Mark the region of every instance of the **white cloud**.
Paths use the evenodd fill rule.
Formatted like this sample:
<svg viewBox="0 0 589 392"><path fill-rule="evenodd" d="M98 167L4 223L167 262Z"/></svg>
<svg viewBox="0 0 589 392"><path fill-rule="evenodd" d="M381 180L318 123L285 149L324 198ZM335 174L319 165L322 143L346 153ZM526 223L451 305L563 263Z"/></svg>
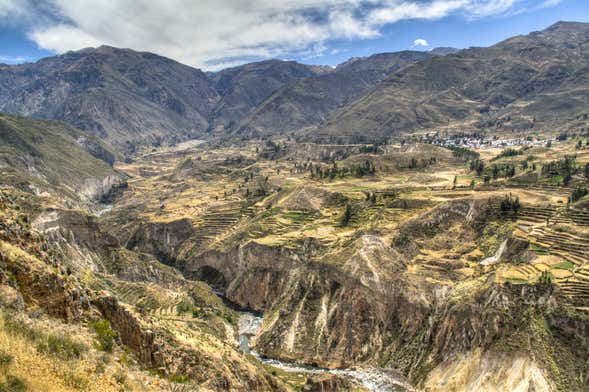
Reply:
<svg viewBox="0 0 589 392"><path fill-rule="evenodd" d="M31 26L28 36L42 48L58 53L103 44L154 52L204 69L216 69L222 64L237 64L244 59L292 56L315 56L328 53L330 40L368 39L380 36L383 26L402 20L413 19L435 20L455 13L470 18L506 13L533 0L197 0L43 0L0 0L0 22L17 14Z"/></svg>
<svg viewBox="0 0 589 392"><path fill-rule="evenodd" d="M102 42L81 29L76 27L62 24L50 27L41 31L33 31L28 34L29 38L37 43L42 48L50 49L59 53L65 52L69 50L81 49L83 48L99 46ZM64 37L68 37L67 41L62 38Z"/></svg>
<svg viewBox="0 0 589 392"><path fill-rule="evenodd" d="M413 43L412 47L422 46L425 47L429 46L428 41L422 38L418 38L413 41Z"/></svg>
<svg viewBox="0 0 589 392"><path fill-rule="evenodd" d="M24 62L28 60L25 57L21 56L4 56L0 55L0 63L13 64L23 63Z"/></svg>

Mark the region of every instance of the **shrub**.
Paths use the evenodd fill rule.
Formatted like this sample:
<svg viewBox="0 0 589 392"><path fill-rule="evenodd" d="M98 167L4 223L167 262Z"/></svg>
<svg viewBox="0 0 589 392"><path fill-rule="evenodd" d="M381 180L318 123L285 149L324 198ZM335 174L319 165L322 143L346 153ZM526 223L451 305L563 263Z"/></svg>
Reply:
<svg viewBox="0 0 589 392"><path fill-rule="evenodd" d="M550 272L546 271L542 271L542 272L538 279L538 284L543 285L552 285L552 275Z"/></svg>
<svg viewBox="0 0 589 392"><path fill-rule="evenodd" d="M111 329L110 322L105 319L88 324L91 328L97 335L96 348L103 351L107 352L111 352L114 345L114 340L117 336L116 332Z"/></svg>
<svg viewBox="0 0 589 392"><path fill-rule="evenodd" d="M8 371L8 369L12 363L13 361L13 356L9 354L2 350L0 350L0 372L4 374Z"/></svg>
<svg viewBox="0 0 589 392"><path fill-rule="evenodd" d="M0 383L0 392L23 392L27 390L27 386L25 382L19 378L9 375L3 383Z"/></svg>
<svg viewBox="0 0 589 392"><path fill-rule="evenodd" d="M192 306L188 301L182 300L176 307L176 312L178 316L183 315L183 314L191 311L192 310Z"/></svg>
<svg viewBox="0 0 589 392"><path fill-rule="evenodd" d="M575 202L579 200L589 193L588 192L587 188L583 187L577 187L577 188L573 190L571 194L570 199L571 202Z"/></svg>
<svg viewBox="0 0 589 392"><path fill-rule="evenodd" d="M13 336L20 336L26 339L34 341L43 337L43 333L37 329L16 318L4 318L4 328L7 333Z"/></svg>
<svg viewBox="0 0 589 392"><path fill-rule="evenodd" d="M393 245L396 247L401 247L409 243L411 241L410 240L409 236L405 233L401 233L393 239Z"/></svg>
<svg viewBox="0 0 589 392"><path fill-rule="evenodd" d="M87 390L89 382L88 378L84 375L79 373L73 368L64 372L62 376L65 384L73 388L80 390Z"/></svg>
<svg viewBox="0 0 589 392"><path fill-rule="evenodd" d="M123 370L119 369L113 375L113 377L117 383L123 385L125 384L127 380L127 376L125 372Z"/></svg>
<svg viewBox="0 0 589 392"><path fill-rule="evenodd" d="M345 227L346 225L347 227L352 217L352 210L350 204L346 204L346 208L343 215L341 219L341 225Z"/></svg>
<svg viewBox="0 0 589 392"><path fill-rule="evenodd" d="M37 351L41 353L54 355L62 359L67 360L80 358L87 351L87 347L84 344L77 342L66 336L48 335L41 339L37 344Z"/></svg>

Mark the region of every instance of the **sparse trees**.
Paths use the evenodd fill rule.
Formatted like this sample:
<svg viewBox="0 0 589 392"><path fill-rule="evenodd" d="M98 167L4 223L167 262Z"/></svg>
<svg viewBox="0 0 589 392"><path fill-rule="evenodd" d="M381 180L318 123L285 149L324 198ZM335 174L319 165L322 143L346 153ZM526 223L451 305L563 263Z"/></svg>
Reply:
<svg viewBox="0 0 589 392"><path fill-rule="evenodd" d="M505 198L501 201L500 208L503 214L507 214L509 211L513 212L516 216L519 210L520 210L521 206L519 199L519 197L513 197L510 192L510 194L505 196Z"/></svg>
<svg viewBox="0 0 589 392"><path fill-rule="evenodd" d="M345 208L344 213L341 219L341 225L345 227L349 224L352 217L352 209L350 204L348 203Z"/></svg>

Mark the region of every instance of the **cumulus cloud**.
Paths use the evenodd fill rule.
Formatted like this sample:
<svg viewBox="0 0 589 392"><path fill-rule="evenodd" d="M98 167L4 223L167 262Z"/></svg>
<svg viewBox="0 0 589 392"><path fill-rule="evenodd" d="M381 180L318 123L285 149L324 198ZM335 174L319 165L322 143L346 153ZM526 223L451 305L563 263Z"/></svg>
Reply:
<svg viewBox="0 0 589 392"><path fill-rule="evenodd" d="M429 46L429 44L426 40L422 38L418 38L413 41L413 47L421 46L425 47Z"/></svg>
<svg viewBox="0 0 589 392"><path fill-rule="evenodd" d="M0 0L0 20L16 14L29 21L29 38L42 48L58 53L103 44L155 52L191 65L207 69L216 69L229 64L237 64L245 59L291 56L318 56L329 52L329 42L335 40L368 39L378 37L383 27L401 20L414 19L435 20L455 13L470 18L502 13L513 9L517 3L523 4L532 0L197 0L76 0ZM22 16L26 9L28 16Z"/></svg>

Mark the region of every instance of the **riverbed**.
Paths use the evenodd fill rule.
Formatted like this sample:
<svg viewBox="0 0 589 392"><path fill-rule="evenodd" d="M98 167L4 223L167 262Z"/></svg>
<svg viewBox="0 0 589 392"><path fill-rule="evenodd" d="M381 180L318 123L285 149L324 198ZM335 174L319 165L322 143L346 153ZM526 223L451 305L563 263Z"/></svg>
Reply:
<svg viewBox="0 0 589 392"><path fill-rule="evenodd" d="M241 312L238 325L239 331L239 345L242 351L251 354L264 363L288 372L320 374L325 373L333 374L352 378L358 381L370 391L379 392L414 392L415 390L404 381L396 377L392 373L376 368L338 369L330 369L307 365L302 365L277 359L267 358L261 357L251 346L250 341L261 329L263 318L248 312Z"/></svg>

